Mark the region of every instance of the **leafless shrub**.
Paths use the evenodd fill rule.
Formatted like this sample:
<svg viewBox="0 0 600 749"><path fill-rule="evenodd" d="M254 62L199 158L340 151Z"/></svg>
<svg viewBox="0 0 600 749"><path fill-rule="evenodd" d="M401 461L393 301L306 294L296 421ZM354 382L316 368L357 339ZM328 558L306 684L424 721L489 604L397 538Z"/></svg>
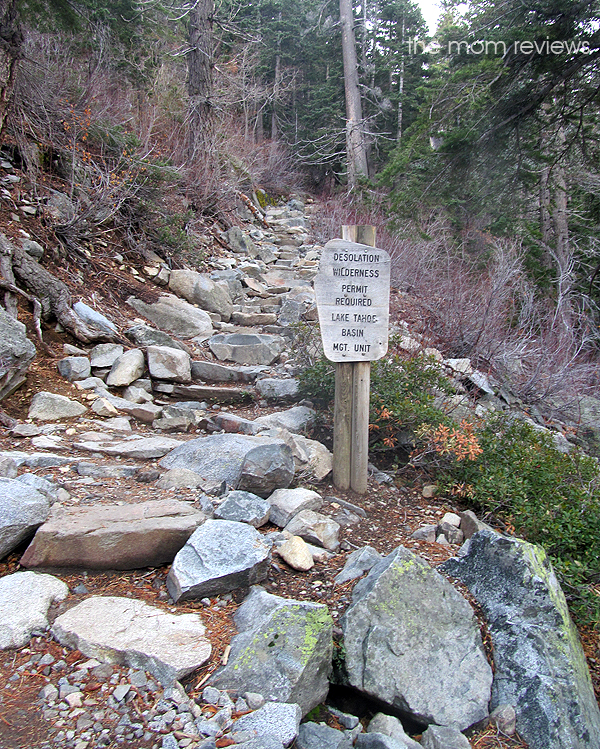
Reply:
<svg viewBox="0 0 600 749"><path fill-rule="evenodd" d="M595 311L586 297L575 295L567 267L555 301L540 295L524 270L524 252L518 242L482 236L483 251L473 256L460 246L443 215L435 213L423 217L419 223L408 222L391 230L389 218L380 211L369 211L357 204L333 198L326 204L320 226L321 240L339 236L342 224L371 224L377 226L377 244L392 256L393 284L418 310L424 339L441 348L447 357L469 357L478 368L495 375L525 402L568 407L581 393L597 391L599 383L597 359L599 338Z"/></svg>

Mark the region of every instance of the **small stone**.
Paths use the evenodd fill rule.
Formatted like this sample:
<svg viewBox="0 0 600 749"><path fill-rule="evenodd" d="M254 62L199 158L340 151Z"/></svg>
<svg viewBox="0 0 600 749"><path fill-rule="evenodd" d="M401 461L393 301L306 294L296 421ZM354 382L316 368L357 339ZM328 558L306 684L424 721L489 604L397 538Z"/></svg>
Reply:
<svg viewBox="0 0 600 749"><path fill-rule="evenodd" d="M279 546L275 552L291 567L299 571L307 571L314 567L314 561L306 543L300 536L293 536Z"/></svg>
<svg viewBox="0 0 600 749"><path fill-rule="evenodd" d="M496 726L501 733L507 736L513 736L516 731L516 714L514 706L507 704L497 706L490 715L490 719Z"/></svg>
<svg viewBox="0 0 600 749"><path fill-rule="evenodd" d="M438 487L434 484L428 484L423 487L422 492L422 496L425 498L433 498L436 494Z"/></svg>
<svg viewBox="0 0 600 749"><path fill-rule="evenodd" d="M266 701L264 697L260 694L255 692L245 692L243 696L250 710L258 710L264 705Z"/></svg>

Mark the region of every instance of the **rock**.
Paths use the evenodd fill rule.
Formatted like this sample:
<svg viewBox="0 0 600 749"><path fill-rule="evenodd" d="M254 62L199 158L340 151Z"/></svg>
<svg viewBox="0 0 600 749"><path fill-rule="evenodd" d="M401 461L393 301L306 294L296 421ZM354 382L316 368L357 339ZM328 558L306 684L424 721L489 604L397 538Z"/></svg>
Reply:
<svg viewBox="0 0 600 749"><path fill-rule="evenodd" d="M118 415L118 411L111 403L107 398L99 398L93 402L91 406L91 410L97 415L101 417L112 417Z"/></svg>
<svg viewBox="0 0 600 749"><path fill-rule="evenodd" d="M191 367L189 355L185 352L178 349L160 346L149 346L147 350L148 361L148 365L151 377L185 383L191 381Z"/></svg>
<svg viewBox="0 0 600 749"><path fill-rule="evenodd" d="M459 528L461 524L461 517L455 513L450 512L446 512L440 521L440 525L446 523L456 528Z"/></svg>
<svg viewBox="0 0 600 749"><path fill-rule="evenodd" d="M423 498L431 498L435 496L438 490L437 485L433 484L430 484L423 486L422 493Z"/></svg>
<svg viewBox="0 0 600 749"><path fill-rule="evenodd" d="M13 458L1 456L0 459L0 477L12 479L16 478L18 474L18 468L17 464Z"/></svg>
<svg viewBox="0 0 600 749"><path fill-rule="evenodd" d="M45 496L46 496L51 503L57 500L60 489L59 485L42 477L35 474L27 473L21 475L16 479L20 482L31 487Z"/></svg>
<svg viewBox="0 0 600 749"><path fill-rule="evenodd" d="M321 495L314 491L302 488L290 489L283 488L275 490L268 498L269 503L271 507L270 517L270 521L279 527L284 528L297 513L303 510L318 510L322 507L323 501Z"/></svg>
<svg viewBox="0 0 600 749"><path fill-rule="evenodd" d="M157 483L157 488L166 490L176 488L191 488L193 489L201 487L204 482L200 475L188 469L182 468L175 468L168 471L161 476Z"/></svg>
<svg viewBox="0 0 600 749"><path fill-rule="evenodd" d="M141 377L145 368L145 364L143 352L139 349L132 349L127 351L115 360L109 373L106 381L107 385L117 387L129 385L137 379Z"/></svg>
<svg viewBox="0 0 600 749"><path fill-rule="evenodd" d="M459 731L454 727L431 725L424 733L422 737L421 744L422 749L470 749L471 744L467 738Z"/></svg>
<svg viewBox="0 0 600 749"><path fill-rule="evenodd" d="M516 712L513 706L505 704L507 705L500 705L494 709L490 715L490 720L497 728L501 733L507 736L513 736L516 731Z"/></svg>
<svg viewBox="0 0 600 749"><path fill-rule="evenodd" d="M65 418L71 418L79 416L86 412L87 408L78 402L61 395L54 394L49 392L41 391L34 395L32 399L28 414L28 418L44 421L53 421Z"/></svg>
<svg viewBox="0 0 600 749"><path fill-rule="evenodd" d="M277 359L284 349L285 345L284 339L278 336L243 333L236 333L232 334L217 334L209 339L208 344L211 350L218 359L236 362L240 364L259 365L269 366Z"/></svg>
<svg viewBox="0 0 600 749"><path fill-rule="evenodd" d="M133 437L126 440L116 442L104 443L93 443L87 442L79 443L75 443L75 448L95 452L99 452L110 455L116 455L129 458L140 459L148 459L161 457L172 451L183 443L178 440L165 437Z"/></svg>
<svg viewBox="0 0 600 749"><path fill-rule="evenodd" d="M233 309L233 305L230 295L224 288L213 281L207 276L188 270L172 270L169 281L169 290L193 304L197 304L201 309L218 314L224 322L229 321Z"/></svg>
<svg viewBox="0 0 600 749"><path fill-rule="evenodd" d="M258 434L261 430L261 426L253 421L225 412L220 411L213 419L218 428L223 430L227 433L236 433L253 435Z"/></svg>
<svg viewBox="0 0 600 749"><path fill-rule="evenodd" d="M233 617L239 633L232 639L230 657L226 666L218 670L210 681L216 688L257 692L269 700L280 700L299 704L298 715L305 715L326 698L329 687L328 677L331 670L332 646L332 620L326 606L311 602L286 599L267 593L263 588L255 587ZM241 728L239 720L235 728ZM267 702L265 708L274 703Z"/></svg>
<svg viewBox="0 0 600 749"><path fill-rule="evenodd" d="M266 429L277 428L282 428L287 430L292 433L297 433L301 432L313 423L315 418L315 411L305 406L297 406L286 410L259 417L253 421L259 425Z"/></svg>
<svg viewBox="0 0 600 749"><path fill-rule="evenodd" d="M351 553L348 557L343 569L334 579L335 584L340 585L350 580L360 577L382 559L381 555L372 547L366 546Z"/></svg>
<svg viewBox="0 0 600 749"><path fill-rule="evenodd" d="M315 440L309 439L301 435L294 435L292 439L295 447L303 453L302 459L294 451L294 455L296 462L296 470L300 470L308 472L308 480L321 481L332 471L333 463L333 455L324 445Z"/></svg>
<svg viewBox="0 0 600 749"><path fill-rule="evenodd" d="M104 381L99 378L100 377L90 377L75 382L75 385L78 390L96 390L98 387L101 390L106 390L107 387Z"/></svg>
<svg viewBox="0 0 600 749"><path fill-rule="evenodd" d="M390 737L385 734L376 732L362 733L358 735L356 742L354 746L359 749L407 749L412 746L404 741Z"/></svg>
<svg viewBox="0 0 600 749"><path fill-rule="evenodd" d="M446 522L441 522L438 526L438 532L443 534L447 538L448 543L453 544L462 544L464 539L464 535L462 531L454 525Z"/></svg>
<svg viewBox="0 0 600 749"><path fill-rule="evenodd" d="M93 368L107 368L112 367L115 362L124 352L123 346L119 344L109 343L95 345L89 353L90 363Z"/></svg>
<svg viewBox="0 0 600 749"><path fill-rule="evenodd" d="M351 685L410 717L421 724L435 723L464 729L486 718L492 678L492 673L483 649L478 625L470 606L455 589L423 560L403 547L399 547L372 568L368 576L359 581L354 588L351 605L341 620L347 656L346 663Z"/></svg>
<svg viewBox="0 0 600 749"><path fill-rule="evenodd" d="M243 327L274 325L277 321L276 315L272 313L265 313L258 311L254 312L233 312L231 316L231 322L236 325Z"/></svg>
<svg viewBox="0 0 600 749"><path fill-rule="evenodd" d="M23 541L33 534L37 527L45 521L49 514L50 506L48 499L36 490L16 480L0 478L0 559L3 558Z"/></svg>
<svg viewBox="0 0 600 749"><path fill-rule="evenodd" d="M299 392L299 381L295 379L284 379L264 378L256 381L256 388L260 395L269 400L286 400L296 398Z"/></svg>
<svg viewBox="0 0 600 749"><path fill-rule="evenodd" d="M590 749L600 735L600 714L578 634L570 618L565 598L549 561L542 548L517 539L504 537L492 531L482 529L471 538L467 552L461 559L452 558L439 567L443 572L463 581L482 607L494 645L495 676L492 692L492 708L505 704L514 705L517 717L517 729L532 749Z"/></svg>
<svg viewBox="0 0 600 749"><path fill-rule="evenodd" d="M240 523L224 520L208 520L198 528L176 556L167 578L167 587L174 601L196 599L228 592L237 588L250 586L266 578L270 561L270 549L256 529L245 523Z"/></svg>
<svg viewBox="0 0 600 749"><path fill-rule="evenodd" d="M253 255L255 251L255 247L253 241L243 233L238 226L233 226L224 233L224 239L229 245L232 251L236 253Z"/></svg>
<svg viewBox="0 0 600 749"><path fill-rule="evenodd" d="M295 470L294 461L291 449L286 444L266 444L254 448L247 453L242 464L237 486L239 490L252 492L262 497L268 497L275 489L288 487L292 482Z"/></svg>
<svg viewBox="0 0 600 749"><path fill-rule="evenodd" d="M156 302L149 304L132 296L126 301L134 309L152 322L161 330L183 339L198 338L204 339L212 334L212 320L206 311L197 308L173 295L162 294Z"/></svg>
<svg viewBox="0 0 600 749"><path fill-rule="evenodd" d="M192 379L207 382L240 382L247 383L254 382L257 376L268 368L259 366L246 367L242 366L235 367L227 366L213 362L203 361L193 361L191 365Z"/></svg>
<svg viewBox="0 0 600 749"><path fill-rule="evenodd" d="M204 664L210 656L211 650L200 616L194 613L174 615L135 599L94 596L85 600L57 618L52 628L53 635L61 644L79 650L90 658L95 658L103 663L123 664L135 669L148 671L165 686L182 678Z"/></svg>
<svg viewBox="0 0 600 749"><path fill-rule="evenodd" d="M45 523L41 526L21 559L23 567L66 567L100 569L135 569L145 567L156 567L170 563L192 534L206 519L205 515L191 507L187 503L168 499L149 501L126 505L101 505L93 507L54 507Z"/></svg>
<svg viewBox="0 0 600 749"><path fill-rule="evenodd" d="M427 525L421 527L416 530L411 534L411 538L418 540L422 540L426 541L430 543L435 543L437 536L437 525Z"/></svg>
<svg viewBox="0 0 600 749"><path fill-rule="evenodd" d="M12 435L13 436L18 438L27 437L32 437L40 435L42 432L42 428L37 426L33 424L23 423L18 423L10 430Z"/></svg>
<svg viewBox="0 0 600 749"><path fill-rule="evenodd" d="M33 240L22 238L21 241L21 245L25 252L31 256L39 260L43 256L44 252L44 248L37 242Z"/></svg>
<svg viewBox="0 0 600 749"><path fill-rule="evenodd" d="M402 724L399 719L393 716L382 713L377 713L369 723L367 730L368 733L378 733L383 734L399 742L408 749L420 749L420 744L409 737L405 732Z"/></svg>
<svg viewBox="0 0 600 749"><path fill-rule="evenodd" d="M111 335L118 333L116 326L104 315L91 308L83 302L80 301L73 305L74 312L85 322L90 326Z"/></svg>
<svg viewBox="0 0 600 749"><path fill-rule="evenodd" d="M70 591L65 583L50 575L30 572L18 572L0 578L0 650L25 647L34 634L43 635L48 624L47 613L51 604L65 599Z"/></svg>
<svg viewBox="0 0 600 749"><path fill-rule="evenodd" d="M298 736L295 743L296 749L352 749L352 742L346 737L342 731L332 728L323 723L306 722L300 725Z"/></svg>
<svg viewBox="0 0 600 749"><path fill-rule="evenodd" d="M35 453L31 454L17 451L0 451L0 455L6 457L10 457L15 460L18 466L25 465L30 468L44 468L58 466L70 462L71 458L50 453Z"/></svg>
<svg viewBox="0 0 600 749"><path fill-rule="evenodd" d="M132 384L123 390L123 397L124 399L136 404L145 403L153 402L153 397L152 393L142 387L138 387Z"/></svg>
<svg viewBox="0 0 600 749"><path fill-rule="evenodd" d="M112 465L105 464L101 465L97 465L92 463L83 462L79 462L75 465L75 469L80 476L87 476L95 478L122 478L134 476L138 470L137 466Z"/></svg>
<svg viewBox="0 0 600 749"><path fill-rule="evenodd" d="M314 567L314 560L307 544L300 536L293 536L276 548L276 553L291 567L299 571L307 571Z"/></svg>
<svg viewBox="0 0 600 749"><path fill-rule="evenodd" d="M238 719L235 724L236 732L247 731L255 734L257 738L276 737L286 747L292 743L298 734L301 716L301 711L298 704L289 704L278 702L267 702L262 708Z"/></svg>
<svg viewBox="0 0 600 749"><path fill-rule="evenodd" d="M159 462L163 468L186 468L199 474L209 484L220 483L224 480L230 486L236 486L239 480L242 466L247 454L257 446L274 444L281 445L285 444L280 440L256 436L229 434L217 434L188 441L182 444Z"/></svg>
<svg viewBox="0 0 600 749"><path fill-rule="evenodd" d="M134 344L140 347L147 347L152 345L165 346L172 348L176 348L187 351L187 347L182 343L176 340L162 331L143 324L138 324L127 330L125 334Z"/></svg>
<svg viewBox="0 0 600 749"><path fill-rule="evenodd" d="M305 305L301 302L290 299L284 299L281 306L277 321L280 326L287 327L293 325L297 325L300 321L305 310Z"/></svg>
<svg viewBox="0 0 600 749"><path fill-rule="evenodd" d="M290 522L286 525L285 530L293 535L297 535L301 537L305 540L318 546L331 550L335 550L339 545L338 535L340 528L339 524L327 516L308 510L302 510L294 516Z"/></svg>
<svg viewBox="0 0 600 749"><path fill-rule="evenodd" d="M466 540L470 539L476 532L486 529L492 532L494 532L490 526L479 520L471 510L468 510L460 513L461 522L460 527Z"/></svg>
<svg viewBox="0 0 600 749"><path fill-rule="evenodd" d="M284 749L284 746L279 739L272 735L262 735L264 736L252 738L250 741L245 741L242 743L236 744L236 749ZM212 749L208 744L205 749Z"/></svg>
<svg viewBox="0 0 600 749"><path fill-rule="evenodd" d="M71 356L63 359L58 362L57 367L60 375L71 382L78 380L83 380L90 376L91 371L90 362L87 357L79 356Z"/></svg>
<svg viewBox="0 0 600 749"><path fill-rule="evenodd" d="M256 495L249 492L241 491L232 491L227 496L223 502L219 505L215 511L215 518L247 523L256 528L260 527L269 521L270 507L269 502Z"/></svg>

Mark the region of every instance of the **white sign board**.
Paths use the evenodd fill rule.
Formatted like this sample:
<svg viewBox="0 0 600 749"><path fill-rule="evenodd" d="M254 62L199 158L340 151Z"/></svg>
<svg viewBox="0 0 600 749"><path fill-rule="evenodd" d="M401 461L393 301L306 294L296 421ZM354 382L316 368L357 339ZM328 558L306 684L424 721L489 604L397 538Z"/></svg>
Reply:
<svg viewBox="0 0 600 749"><path fill-rule="evenodd" d="M373 361L383 357L387 351L388 343L390 273L390 258L387 252L369 246L335 238L325 245L321 258L319 272L314 282L320 326L325 356L333 362Z"/></svg>

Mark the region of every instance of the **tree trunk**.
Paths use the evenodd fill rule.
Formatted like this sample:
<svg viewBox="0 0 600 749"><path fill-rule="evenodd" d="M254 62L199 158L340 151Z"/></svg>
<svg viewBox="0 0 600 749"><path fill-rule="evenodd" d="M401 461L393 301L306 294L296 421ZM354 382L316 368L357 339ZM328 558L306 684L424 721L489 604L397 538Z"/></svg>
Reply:
<svg viewBox="0 0 600 749"><path fill-rule="evenodd" d="M405 39L405 20L403 15L402 23L401 38L401 47L402 51L400 63L399 94L397 117L397 142L400 143L402 135L403 109L403 99L405 70L405 55L404 51Z"/></svg>
<svg viewBox="0 0 600 749"><path fill-rule="evenodd" d="M73 311L71 294L67 286L44 268L21 248L11 243L5 236L0 234L0 252L6 259L10 258L14 275L32 294L41 304L43 312L47 315L52 314L66 331L82 342L86 343L98 340L110 340L112 336L103 331L88 325Z"/></svg>
<svg viewBox="0 0 600 749"><path fill-rule="evenodd" d="M197 0L190 12L189 21L188 86L189 103L188 126L188 159L193 162L204 152L210 149L212 141L212 123L213 107L212 103L213 85L213 32L214 0Z"/></svg>
<svg viewBox="0 0 600 749"><path fill-rule="evenodd" d="M347 120L346 125L346 141L348 180L350 186L355 187L360 176L368 176L368 169L363 127L362 111L358 77L356 48L352 0L339 0L342 32L342 46Z"/></svg>
<svg viewBox="0 0 600 749"><path fill-rule="evenodd" d="M23 36L17 13L17 0L0 0L0 143L3 138L8 111L11 103L16 72L22 53Z"/></svg>

